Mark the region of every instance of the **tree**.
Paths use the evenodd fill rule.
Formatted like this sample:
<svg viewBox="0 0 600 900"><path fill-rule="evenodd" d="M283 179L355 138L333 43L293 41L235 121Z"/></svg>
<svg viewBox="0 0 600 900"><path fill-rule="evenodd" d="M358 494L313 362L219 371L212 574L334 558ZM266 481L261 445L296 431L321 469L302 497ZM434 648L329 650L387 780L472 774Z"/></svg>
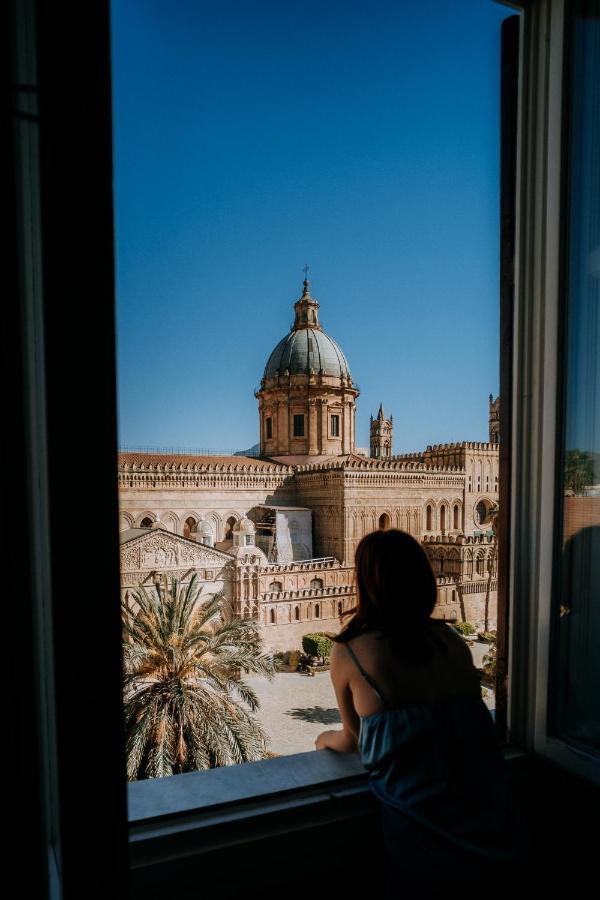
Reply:
<svg viewBox="0 0 600 900"><path fill-rule="evenodd" d="M142 586L122 603L127 774L129 780L157 777L266 758L266 734L252 715L259 707L257 696L240 676L241 670L272 678L274 665L264 653L256 620L236 618L222 591L201 602L195 574L186 587L165 578L151 591Z"/></svg>
<svg viewBox="0 0 600 900"><path fill-rule="evenodd" d="M488 577L486 591L484 618L484 631L489 631L489 609L492 577L496 566L498 545L497 536L499 509L499 505L496 500L488 510L487 521L491 527L493 536L491 552L488 561Z"/></svg>
<svg viewBox="0 0 600 900"><path fill-rule="evenodd" d="M311 633L303 636L302 641L302 645L305 652L308 656L316 657L320 657L322 665L326 664L324 660L330 656L332 644L332 639L328 636L322 633Z"/></svg>
<svg viewBox="0 0 600 900"><path fill-rule="evenodd" d="M571 449L566 452L564 470L564 489L576 495L582 494L586 487L592 483L594 479L594 460L589 453L576 449Z"/></svg>

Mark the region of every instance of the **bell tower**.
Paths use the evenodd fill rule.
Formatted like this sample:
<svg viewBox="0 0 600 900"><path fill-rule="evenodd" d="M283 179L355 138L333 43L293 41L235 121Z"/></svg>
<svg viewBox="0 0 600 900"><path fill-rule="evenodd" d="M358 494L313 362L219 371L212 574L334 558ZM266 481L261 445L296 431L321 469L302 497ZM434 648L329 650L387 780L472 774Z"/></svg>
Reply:
<svg viewBox="0 0 600 900"><path fill-rule="evenodd" d="M500 430L500 399L499 395L494 401L493 395L489 394L489 443L499 444Z"/></svg>
<svg viewBox="0 0 600 900"><path fill-rule="evenodd" d="M385 415L382 402L375 420L371 415L370 422L370 457L380 459L391 459L392 453L393 415L388 420Z"/></svg>

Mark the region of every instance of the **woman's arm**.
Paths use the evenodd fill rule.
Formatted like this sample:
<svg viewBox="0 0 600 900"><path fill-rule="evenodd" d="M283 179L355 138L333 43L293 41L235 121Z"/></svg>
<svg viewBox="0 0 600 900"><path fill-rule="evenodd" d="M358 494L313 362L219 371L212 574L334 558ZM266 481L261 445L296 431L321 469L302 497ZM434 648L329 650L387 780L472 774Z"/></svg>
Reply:
<svg viewBox="0 0 600 900"><path fill-rule="evenodd" d="M339 752L353 752L357 750L360 725L360 720L353 706L352 695L349 679L348 651L341 644L333 643L330 659L330 674L339 708L342 722L342 730L332 730L321 733L315 741L316 750L329 749Z"/></svg>

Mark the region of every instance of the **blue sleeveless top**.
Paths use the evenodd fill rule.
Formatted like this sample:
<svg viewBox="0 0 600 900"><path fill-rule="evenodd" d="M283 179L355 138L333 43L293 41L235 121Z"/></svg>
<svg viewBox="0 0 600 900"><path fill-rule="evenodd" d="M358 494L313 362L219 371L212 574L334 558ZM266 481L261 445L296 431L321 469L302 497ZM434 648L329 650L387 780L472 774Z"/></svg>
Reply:
<svg viewBox="0 0 600 900"><path fill-rule="evenodd" d="M496 738L491 714L480 697L449 699L430 702L410 702L394 707L387 705L381 692L373 680L364 670L350 646L346 645L358 669L382 702L383 708L374 714L361 718L358 745L363 764L369 775L369 785L376 798L451 844L483 859L494 861L513 860L515 849L510 833L510 817L505 763Z"/></svg>

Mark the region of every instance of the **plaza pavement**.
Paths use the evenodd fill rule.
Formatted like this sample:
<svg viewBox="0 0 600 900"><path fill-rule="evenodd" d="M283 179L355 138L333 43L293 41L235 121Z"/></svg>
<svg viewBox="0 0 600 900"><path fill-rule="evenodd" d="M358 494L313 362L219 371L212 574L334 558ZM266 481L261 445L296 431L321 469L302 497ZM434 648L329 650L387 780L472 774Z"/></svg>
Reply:
<svg viewBox="0 0 600 900"><path fill-rule="evenodd" d="M341 722L329 671L311 676L295 672L280 672L275 675L272 681L257 676L245 679L255 691L260 701L260 708L255 715L270 737L269 751L278 755L287 755L313 750L316 737L324 730L340 728ZM480 667L482 658L488 648L488 644L474 643L471 647L475 666ZM489 691L485 702L489 709L494 709L493 693Z"/></svg>

